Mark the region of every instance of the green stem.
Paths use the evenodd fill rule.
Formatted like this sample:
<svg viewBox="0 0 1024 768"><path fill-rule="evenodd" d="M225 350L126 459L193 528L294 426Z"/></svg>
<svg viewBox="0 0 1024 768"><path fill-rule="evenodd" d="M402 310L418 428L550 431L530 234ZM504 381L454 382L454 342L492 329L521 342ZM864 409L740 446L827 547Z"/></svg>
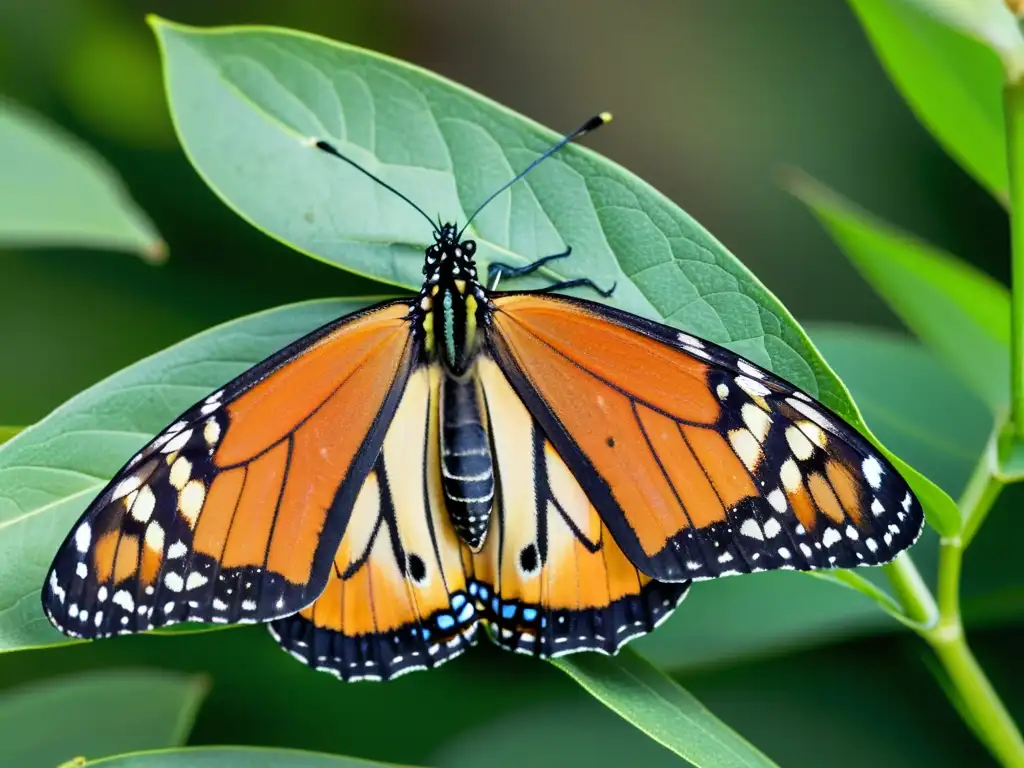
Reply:
<svg viewBox="0 0 1024 768"><path fill-rule="evenodd" d="M1002 765L1024 768L1024 742L1016 725L969 648L962 627L959 592L963 554L967 539L959 536L943 538L940 542L936 592L934 598L908 555L903 554L884 568L905 615L936 654L955 692L956 704L968 725ZM1006 483L994 476L995 466L987 450L979 461L958 504L963 516L965 536L974 534Z"/></svg>
<svg viewBox="0 0 1024 768"><path fill-rule="evenodd" d="M1011 411L1015 433L1024 438L1024 84L1017 82L1008 84L1004 94L1005 105L1010 202L1011 258Z"/></svg>
<svg viewBox="0 0 1024 768"><path fill-rule="evenodd" d="M1016 436L1024 438L1024 359L1024 84L1018 82L1008 84L1004 93L1007 142L1009 186L1011 209L1010 218L1011 240L1011 413Z"/></svg>
<svg viewBox="0 0 1024 768"><path fill-rule="evenodd" d="M996 439L995 435L980 457L964 490L958 503L963 517L961 538L963 550L967 548L1000 494L1006 483L996 476L995 460L992 454L995 448L992 444ZM998 434L999 426L997 422L996 430Z"/></svg>
<svg viewBox="0 0 1024 768"><path fill-rule="evenodd" d="M969 717L969 724L1001 764L1015 768L1024 768L1024 741L1016 725L969 648L963 631L959 606L959 585L963 551L962 540L958 537L942 539L940 546L937 594L938 598L939 620L933 627L922 632L922 636L931 646L949 677Z"/></svg>
<svg viewBox="0 0 1024 768"><path fill-rule="evenodd" d="M939 612L935 600L921 576L909 554L903 553L892 562L883 567L892 588L905 616L910 619L917 628L918 633L934 626L938 620Z"/></svg>

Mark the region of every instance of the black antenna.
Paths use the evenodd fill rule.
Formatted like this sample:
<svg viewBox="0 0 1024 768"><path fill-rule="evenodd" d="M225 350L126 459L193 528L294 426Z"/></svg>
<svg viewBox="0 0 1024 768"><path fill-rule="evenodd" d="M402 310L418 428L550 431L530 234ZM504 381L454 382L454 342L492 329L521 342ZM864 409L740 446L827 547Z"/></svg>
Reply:
<svg viewBox="0 0 1024 768"><path fill-rule="evenodd" d="M334 157L347 163L406 202L421 214L431 225L432 229L435 234L439 234L439 230L438 226L416 203L380 178L367 170L351 159L341 153L330 144L322 140L314 140L313 143L315 147Z"/></svg>
<svg viewBox="0 0 1024 768"><path fill-rule="evenodd" d="M586 134L604 125L612 120L612 115L608 112L603 112L591 118L574 131L565 136L548 149L513 178L493 193L474 211L460 231L456 239L461 240L462 235L469 225L482 210L499 195L525 176L540 163L566 145L580 138Z"/></svg>

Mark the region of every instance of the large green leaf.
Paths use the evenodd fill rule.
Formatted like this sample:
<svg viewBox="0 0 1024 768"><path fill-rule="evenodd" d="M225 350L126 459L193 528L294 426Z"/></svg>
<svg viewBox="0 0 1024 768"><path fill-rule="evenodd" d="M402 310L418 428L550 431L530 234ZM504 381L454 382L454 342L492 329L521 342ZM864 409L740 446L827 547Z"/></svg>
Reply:
<svg viewBox="0 0 1024 768"><path fill-rule="evenodd" d="M165 258L165 248L152 224L128 196L116 174L93 151L62 131L7 100L0 100L0 221L0 247L63 246L86 246L134 252L151 262Z"/></svg>
<svg viewBox="0 0 1024 768"><path fill-rule="evenodd" d="M395 764L387 764L343 756L296 750L241 747L199 747L128 754L87 762L86 767L109 768L362 768L402 768Z"/></svg>
<svg viewBox="0 0 1024 768"><path fill-rule="evenodd" d="M826 648L679 676L680 681L710 709L786 768L877 768L993 766L992 760L941 695L924 663L929 655L917 637L837 644ZM592 701L559 700L519 703L509 711L454 736L423 762L441 768L514 768L534 764L558 766L678 768L681 760L673 753L653 743ZM979 633L971 642L1014 716L1024 713L1024 665L1015 662L1019 654L1019 628L1009 627L1000 632Z"/></svg>
<svg viewBox="0 0 1024 768"><path fill-rule="evenodd" d="M295 338L334 318L364 306L365 301L339 300L296 305L251 316L210 330L137 363L80 394L0 447L0 650L60 642L65 638L50 627L40 608L39 591L57 547L80 514L118 468L150 438L194 402Z"/></svg>
<svg viewBox="0 0 1024 768"><path fill-rule="evenodd" d="M789 187L810 208L854 264L913 332L935 351L997 413L1005 409L1009 396L1010 294L1007 288L969 264L871 216L808 177L794 176Z"/></svg>
<svg viewBox="0 0 1024 768"><path fill-rule="evenodd" d="M5 691L0 697L0 765L24 768L48 768L78 756L94 757L123 752L177 746L185 743L207 688L206 682L199 677L153 671L125 671L94 672L35 682Z"/></svg>
<svg viewBox="0 0 1024 768"><path fill-rule="evenodd" d="M776 765L718 719L686 690L635 653L627 649L612 657L595 654L582 654L558 659L554 663L600 701L653 739L699 768L743 768L757 766L765 768Z"/></svg>
<svg viewBox="0 0 1024 768"><path fill-rule="evenodd" d="M554 133L454 83L400 61L307 34L265 27L195 29L151 18L164 56L167 89L178 134L193 164L216 193L245 219L296 249L351 270L412 289L420 286L423 249L430 237L430 226L410 207L347 166L310 147L310 137L324 138L444 219L463 218L492 191L535 158L557 137ZM785 308L742 264L692 218L643 181L586 148L570 147L535 170L528 178L485 210L472 225L482 267L494 260L520 265L573 245L575 255L543 269L540 278L549 280L586 276L604 285L618 284L613 301L624 309L659 319L726 346L790 380L858 426L864 426L851 399ZM956 506L935 485L893 456L922 500L933 525L947 532L956 529Z"/></svg>
<svg viewBox="0 0 1024 768"><path fill-rule="evenodd" d="M7 441L24 429L23 427L0 426L0 444L1 444Z"/></svg>
<svg viewBox="0 0 1024 768"><path fill-rule="evenodd" d="M1004 70L999 58L989 47L938 18L920 6L940 4L934 0L849 0L878 56L889 75L918 118L953 158L1004 204L1008 202L1008 182L1002 99ZM994 0L969 0L980 5Z"/></svg>

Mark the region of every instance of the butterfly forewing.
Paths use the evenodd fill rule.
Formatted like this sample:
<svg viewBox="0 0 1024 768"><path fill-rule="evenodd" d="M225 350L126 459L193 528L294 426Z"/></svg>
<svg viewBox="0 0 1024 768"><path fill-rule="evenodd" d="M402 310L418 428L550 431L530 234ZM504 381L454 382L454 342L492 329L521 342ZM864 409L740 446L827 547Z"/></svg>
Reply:
<svg viewBox="0 0 1024 768"><path fill-rule="evenodd" d="M863 437L833 413L773 375L723 349L661 325L584 300L541 294L508 294L495 297L490 345L493 356L588 496L626 556L647 576L667 582L781 568L810 569L877 564L889 561L918 537L924 520L920 505L898 473Z"/></svg>
<svg viewBox="0 0 1024 768"><path fill-rule="evenodd" d="M71 636L92 637L143 630L186 620L208 622L260 621L299 611L322 591L357 492L377 454L418 349L410 331L408 302L392 302L336 321L292 344L195 405L153 440L117 474L79 520L56 555L43 592L43 608L53 624Z"/></svg>

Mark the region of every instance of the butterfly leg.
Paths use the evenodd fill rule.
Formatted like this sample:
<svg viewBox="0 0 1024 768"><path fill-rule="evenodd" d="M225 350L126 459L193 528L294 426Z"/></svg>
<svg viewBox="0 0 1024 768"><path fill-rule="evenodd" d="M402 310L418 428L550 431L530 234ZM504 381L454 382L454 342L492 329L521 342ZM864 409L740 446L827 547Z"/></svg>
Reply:
<svg viewBox="0 0 1024 768"><path fill-rule="evenodd" d="M556 283L539 290L538 292L547 293L568 288L577 287L586 287L591 289L603 297L610 297L618 284L613 282L612 287L606 290L602 289L589 278L579 278Z"/></svg>
<svg viewBox="0 0 1024 768"><path fill-rule="evenodd" d="M571 245L565 251L547 256L521 267L514 267L507 264L495 262L488 265L487 278L488 285L492 286L491 290L495 289L499 281L503 278L513 278L522 276L532 273L549 262L554 260L568 257L572 251Z"/></svg>
<svg viewBox="0 0 1024 768"><path fill-rule="evenodd" d="M496 290L499 281L503 278L513 278L522 276L532 273L550 261L568 257L572 251L571 245L565 251L544 257L532 263L519 267L513 267L509 265L495 262L488 265L488 283L491 291ZM580 278L558 282L541 290L541 292L551 292L562 289L576 287L586 287L590 288L605 298L609 297L615 289L616 283L609 290L604 290L597 286L592 280L585 278Z"/></svg>

